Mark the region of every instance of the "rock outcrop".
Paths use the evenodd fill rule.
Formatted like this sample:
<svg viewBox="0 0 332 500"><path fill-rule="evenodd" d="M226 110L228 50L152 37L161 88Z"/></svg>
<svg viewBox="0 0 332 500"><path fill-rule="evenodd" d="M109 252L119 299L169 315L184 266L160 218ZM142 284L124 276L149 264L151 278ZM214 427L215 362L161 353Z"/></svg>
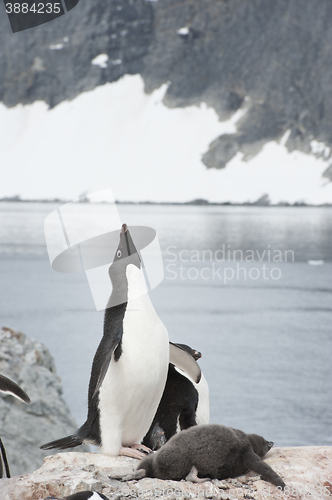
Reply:
<svg viewBox="0 0 332 500"><path fill-rule="evenodd" d="M39 500L51 495L60 497L87 490L101 492L110 499L147 498L162 498L168 500L198 498L206 498L226 500L234 499L271 500L294 498L304 500L311 498L315 500L327 500L331 498L332 488L331 480L332 472L332 447L299 447L297 448L275 448L270 451L265 460L283 478L287 485L285 493L281 493L276 487L251 474L228 480L214 480L199 484L182 481L165 481L157 479L145 478L138 481L121 482L118 478L123 477L137 467L138 460L124 457L109 457L101 454L72 452L59 454L46 458L43 466L33 474L1 480L0 500Z"/></svg>
<svg viewBox="0 0 332 500"><path fill-rule="evenodd" d="M41 343L29 338L22 333L14 331L8 328L3 328L0 332L0 373L15 381L25 390L31 399L31 403L27 405L8 394L0 393L0 435L6 449L11 475L22 474L32 472L41 465L45 456L51 453L39 450L39 446L48 441L71 433L77 429L76 422L71 415L67 405L61 396L62 392L61 382L56 373L54 361L46 347ZM80 450L88 450L88 447L84 447Z"/></svg>
<svg viewBox="0 0 332 500"><path fill-rule="evenodd" d="M0 332L0 372L14 380L28 393L32 401L31 405L25 405L10 395L0 394L0 422L1 436L5 444L12 475L25 473L8 479L0 479L0 500L39 500L51 495L62 497L81 491L90 490L98 491L113 499L162 497L171 500L178 498L189 499L193 497L201 497L224 500L238 498L257 500L287 498L325 500L332 498L332 447L273 448L267 455L266 461L283 479L289 488L283 494L274 486L251 474L225 481L212 480L198 485L183 481L163 481L158 479L146 478L139 481L122 482L118 479L129 473L137 467L137 460L124 457L110 457L97 453L65 452L46 457L42 466L42 461L46 454L38 449L39 445L47 441L73 432L77 427L61 395L62 391L60 380L56 373L53 359L44 345L8 328L3 328ZM87 450L86 446L77 450ZM38 468L35 472L28 474Z"/></svg>
<svg viewBox="0 0 332 500"><path fill-rule="evenodd" d="M164 101L170 107L198 104L202 101L215 108L221 119L225 119L241 107L246 107L247 111L238 124L237 133L222 136L212 143L202 160L210 168L223 168L238 150L247 158L256 154L266 142L279 139L289 130L286 146L289 150L298 149L329 158L332 146L332 42L332 5L330 0L277 0L205 0L203 5L201 0L167 0L151 2L144 0L94 0L94 2L81 2L68 14L50 23L13 35L5 15L0 16L0 100L9 106L43 100L52 106L105 83L115 81L125 74L142 74L148 93L168 81L169 85ZM322 146L317 149L313 144L314 138ZM325 177L331 179L328 168Z"/></svg>

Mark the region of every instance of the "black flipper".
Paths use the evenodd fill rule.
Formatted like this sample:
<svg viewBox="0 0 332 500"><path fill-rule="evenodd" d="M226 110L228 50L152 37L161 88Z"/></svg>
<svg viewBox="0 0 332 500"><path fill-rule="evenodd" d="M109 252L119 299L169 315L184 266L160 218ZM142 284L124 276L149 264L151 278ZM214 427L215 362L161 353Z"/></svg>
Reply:
<svg viewBox="0 0 332 500"><path fill-rule="evenodd" d="M99 345L94 358L89 386L88 405L88 417L85 423L74 434L42 445L41 449L45 450L57 448L58 449L64 449L76 447L86 442L99 446L101 443L99 421L98 392L106 374L114 352L114 363L118 360L121 355L121 344L123 329L123 319L127 304L127 303L106 309L105 313L104 330L104 335Z"/></svg>
<svg viewBox="0 0 332 500"><path fill-rule="evenodd" d="M104 325L104 334L95 356L93 364L93 372L95 366L101 365L97 381L91 376L89 391L89 399L91 396L91 390L93 389L92 399L94 398L98 392L101 386L106 374L113 355L114 351L119 351L114 361L117 361L121 355L121 346L123 331L123 320L127 304L125 303L105 310Z"/></svg>
<svg viewBox="0 0 332 500"><path fill-rule="evenodd" d="M15 397L26 403L30 403L31 401L28 395L14 382L8 378L2 375L0 375L0 391L5 393L10 394Z"/></svg>
<svg viewBox="0 0 332 500"><path fill-rule="evenodd" d="M10 478L10 472L8 463L4 446L1 439L0 440L0 478Z"/></svg>
<svg viewBox="0 0 332 500"><path fill-rule="evenodd" d="M100 373L98 378L97 383L92 396L94 398L98 392L106 375L113 353L118 346L118 343L116 343L113 348L113 345L110 350L107 354L105 359L101 367Z"/></svg>
<svg viewBox="0 0 332 500"><path fill-rule="evenodd" d="M248 469L261 475L262 479L263 479L273 484L278 487L284 489L286 485L279 475L271 468L268 464L261 460L261 458L252 451L247 453L247 454L243 462Z"/></svg>
<svg viewBox="0 0 332 500"><path fill-rule="evenodd" d="M76 447L83 444L83 442L78 436L74 434L74 435L67 436L63 438L47 443L41 446L40 449L44 450L55 449L64 449Z"/></svg>

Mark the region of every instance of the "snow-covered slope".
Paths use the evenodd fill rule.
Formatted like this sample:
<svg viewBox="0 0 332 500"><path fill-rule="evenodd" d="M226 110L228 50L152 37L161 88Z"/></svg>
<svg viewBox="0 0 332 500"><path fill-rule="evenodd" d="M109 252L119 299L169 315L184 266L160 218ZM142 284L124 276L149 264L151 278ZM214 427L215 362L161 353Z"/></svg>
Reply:
<svg viewBox="0 0 332 500"><path fill-rule="evenodd" d="M327 167L327 161L296 151L290 154L284 146L285 135L278 145L275 141L267 143L256 157L246 162L241 160L243 153L238 153L223 170L207 169L200 159L211 142L223 133L236 133L236 122L246 111L240 109L227 122L220 122L215 110L204 105L170 109L161 102L168 86L163 86L149 95L145 94L141 76L126 76L114 83L108 83L80 95L72 101L65 101L49 111L44 101L9 109L0 103L0 162L2 173L0 197L18 194L25 198L73 198L89 190L112 188L116 199L135 201L187 201L198 197L220 202L229 201L235 202L254 201L266 193L273 203L302 201L315 204L332 202L332 184L321 176Z"/></svg>

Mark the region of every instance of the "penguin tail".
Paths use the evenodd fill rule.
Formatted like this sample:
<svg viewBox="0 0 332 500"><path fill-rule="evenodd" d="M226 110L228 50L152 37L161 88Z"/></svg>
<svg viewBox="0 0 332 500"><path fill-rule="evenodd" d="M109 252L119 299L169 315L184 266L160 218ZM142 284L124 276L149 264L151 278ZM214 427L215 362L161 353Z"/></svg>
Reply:
<svg viewBox="0 0 332 500"><path fill-rule="evenodd" d="M56 449L64 449L76 447L83 444L83 442L75 433L74 435L70 435L60 439L46 443L39 448L43 450Z"/></svg>

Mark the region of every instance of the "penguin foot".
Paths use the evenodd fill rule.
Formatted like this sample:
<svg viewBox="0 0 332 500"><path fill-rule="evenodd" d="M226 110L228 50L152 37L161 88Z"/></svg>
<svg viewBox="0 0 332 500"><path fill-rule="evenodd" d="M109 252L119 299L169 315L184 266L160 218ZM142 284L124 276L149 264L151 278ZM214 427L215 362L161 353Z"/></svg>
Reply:
<svg viewBox="0 0 332 500"><path fill-rule="evenodd" d="M188 481L195 483L200 483L211 480L208 478L198 478L198 472L196 467L194 466L193 466L190 471L188 475L186 476L185 480Z"/></svg>
<svg viewBox="0 0 332 500"><path fill-rule="evenodd" d="M143 478L146 476L146 472L145 469L139 469L135 471L134 470L132 474L129 474L121 478L122 481L138 480Z"/></svg>
<svg viewBox="0 0 332 500"><path fill-rule="evenodd" d="M152 450L146 446L140 443L136 444L134 444L129 447L132 449L134 449L142 452L146 454L148 454L152 453Z"/></svg>
<svg viewBox="0 0 332 500"><path fill-rule="evenodd" d="M130 447L122 447L119 452L119 456L127 456L132 458L141 459L145 457L146 455L146 454L136 449L134 449Z"/></svg>

